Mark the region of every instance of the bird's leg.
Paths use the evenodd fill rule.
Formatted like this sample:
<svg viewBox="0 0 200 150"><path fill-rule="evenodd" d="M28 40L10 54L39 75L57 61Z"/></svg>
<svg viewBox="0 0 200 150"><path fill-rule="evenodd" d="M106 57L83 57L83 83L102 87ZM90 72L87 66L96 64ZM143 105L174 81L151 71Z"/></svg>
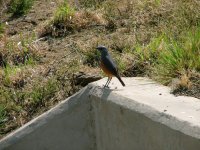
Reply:
<svg viewBox="0 0 200 150"><path fill-rule="evenodd" d="M107 88L110 83L112 79L112 77L109 77L109 81L108 81L107 86Z"/></svg>
<svg viewBox="0 0 200 150"><path fill-rule="evenodd" d="M107 87L109 88L109 86L108 86L112 78L113 77L108 77L108 79L104 87L104 88Z"/></svg>
<svg viewBox="0 0 200 150"><path fill-rule="evenodd" d="M107 86L107 85L109 81L109 76L108 79L105 85L104 84L104 88L109 86Z"/></svg>

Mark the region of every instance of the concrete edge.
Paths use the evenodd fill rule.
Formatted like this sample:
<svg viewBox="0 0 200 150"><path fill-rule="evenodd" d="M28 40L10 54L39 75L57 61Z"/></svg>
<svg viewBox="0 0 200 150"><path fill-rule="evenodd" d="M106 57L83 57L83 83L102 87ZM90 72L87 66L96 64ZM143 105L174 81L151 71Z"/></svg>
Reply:
<svg viewBox="0 0 200 150"><path fill-rule="evenodd" d="M55 117L64 111L73 111L74 106L81 105L87 101L89 105L92 101L105 101L114 105L117 105L124 108L124 109L135 112L139 114L141 114L150 119L174 130L195 138L199 140L200 138L200 126L196 126L191 123L192 122L181 120L174 116L169 114L166 112L160 111L146 104L141 103L135 98L128 98L117 93L113 92L109 89L105 89L99 86L94 82L85 87L75 94L60 103L53 108L32 120L23 126L7 136L1 140L0 141L0 149L6 148L10 145L17 143L19 139L29 134L41 126L42 126L48 123L48 121ZM84 101L81 98L82 95L87 96Z"/></svg>
<svg viewBox="0 0 200 150"><path fill-rule="evenodd" d="M85 103L85 101L83 102L79 97L85 93L89 93L87 86L73 95L69 97L65 100L61 102L54 107L47 111L35 118L30 121L21 127L15 130L0 140L0 149L3 149L9 146L10 145L17 143L19 140L20 139L34 131L41 126L42 126L48 123L48 121L52 119L59 114L64 112L65 111L69 111L67 112L73 111L74 106L79 105L83 104L81 103ZM66 109L63 109L64 108Z"/></svg>
<svg viewBox="0 0 200 150"><path fill-rule="evenodd" d="M103 88L98 86L94 83L91 83L91 86L94 86L90 93L92 99L103 101L102 100L106 101L115 105L119 105L124 108L128 110L136 112L142 114L147 117L156 122L158 122L174 130L178 131L195 138L200 139L200 127L198 126L196 126L191 123L187 121L181 120L173 116L161 111L157 110L152 107L151 107L148 105L137 102L136 100L125 97L116 93L114 93L110 92L110 89L103 89ZM101 96L102 90L104 94L102 95Z"/></svg>

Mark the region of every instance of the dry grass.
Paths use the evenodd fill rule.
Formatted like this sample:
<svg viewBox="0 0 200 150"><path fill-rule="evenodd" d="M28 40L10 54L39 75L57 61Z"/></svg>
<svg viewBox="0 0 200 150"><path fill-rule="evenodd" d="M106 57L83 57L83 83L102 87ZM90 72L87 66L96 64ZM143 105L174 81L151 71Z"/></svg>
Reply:
<svg viewBox="0 0 200 150"><path fill-rule="evenodd" d="M118 65L123 74L127 76L147 75L156 80L164 84L172 84L173 79L176 78L180 81L177 82L176 89L185 89L185 91L190 91L191 95L198 97L197 91L200 87L198 82L199 78L199 48L199 27L198 27L200 19L200 2L196 1L176 1L176 2L168 0L162 1L156 1L150 0L145 2L137 1L125 1L121 2L106 1L101 4L101 12L107 23L104 32L110 32L109 36L101 35L88 45L82 45L80 49L84 49L84 47L90 47L93 49L99 43L105 45L111 49L111 52L117 62ZM95 63L97 55L93 50L89 50L86 58L86 63L92 64L96 66Z"/></svg>
<svg viewBox="0 0 200 150"><path fill-rule="evenodd" d="M86 10L75 11L69 4L65 2L66 3L62 3L57 9L55 13L53 18L50 21L46 22L38 32L40 37L44 36L49 35L56 37L60 36L64 36L68 34L73 33L76 31L81 31L79 30L89 28L93 26L104 25L105 23L105 21L100 13L96 12L93 12Z"/></svg>
<svg viewBox="0 0 200 150"><path fill-rule="evenodd" d="M0 118L0 123L1 127L0 130L1 136L11 131L16 128L21 126L37 115L47 110L66 97L68 97L80 88L79 85L75 86L74 80L71 71L75 69L73 65L76 63L72 60L71 65L53 68L45 68L45 72L42 74L40 74L41 77L30 79L30 76L36 72L31 71L35 68L28 69L28 67L20 68L22 69L14 71L12 67L9 73L9 78L10 82L9 86L1 85L0 88L0 93L1 97L0 102L1 103L0 108L1 115ZM48 75L51 70L49 69L57 69L52 75ZM21 86L16 86L17 82L19 83L17 84Z"/></svg>
<svg viewBox="0 0 200 150"><path fill-rule="evenodd" d="M34 60L39 60L39 51L36 45L34 44L32 39L34 38L34 37L31 39L25 37L21 37L19 42L16 42L8 39L6 35L4 35L3 37L2 35L2 39L0 42L0 65L1 67L22 65L23 64L28 64L33 63Z"/></svg>

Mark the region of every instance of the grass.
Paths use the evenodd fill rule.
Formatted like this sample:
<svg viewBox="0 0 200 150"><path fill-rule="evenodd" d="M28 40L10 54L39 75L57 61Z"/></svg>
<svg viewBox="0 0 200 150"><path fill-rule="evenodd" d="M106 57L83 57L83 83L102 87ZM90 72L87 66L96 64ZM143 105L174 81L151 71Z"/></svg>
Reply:
<svg viewBox="0 0 200 150"><path fill-rule="evenodd" d="M86 0L88 1L84 0L80 0L79 3L82 8L96 8L100 7L100 5L106 0Z"/></svg>
<svg viewBox="0 0 200 150"><path fill-rule="evenodd" d="M56 36L54 37L61 36L62 36L74 31L75 25L74 27L73 20L75 14L75 10L69 5L67 1L64 1L64 2L60 4L54 13L54 15L52 19L44 24L40 29L39 27L39 36L42 37L47 35Z"/></svg>
<svg viewBox="0 0 200 150"><path fill-rule="evenodd" d="M33 4L34 0L11 0L10 5L9 12L12 13L13 16L21 16L25 14L29 11Z"/></svg>
<svg viewBox="0 0 200 150"><path fill-rule="evenodd" d="M51 76L46 77L45 79L42 77L36 79L30 83L27 80L27 78L30 78L30 74L28 75L25 70L28 69L28 66L15 66L15 68L5 67L4 71L6 74L4 78L2 78L4 83L0 85L0 93L1 97L0 102L0 117L2 118L0 124L0 137L5 134L22 125L34 117L34 116L43 112L49 108L60 100L73 94L79 87L75 86L73 76L68 73L72 71L76 72L77 69L74 67L75 61L70 62L72 63L68 63L68 66L62 66ZM76 66L78 67L78 63Z"/></svg>
<svg viewBox="0 0 200 150"><path fill-rule="evenodd" d="M163 34L158 37L153 39L147 46L139 46L136 52L134 52L137 57L139 64L141 64L146 61L147 63L146 73L152 78L166 85L172 84L173 79L177 78L179 81L176 86L180 88L184 88L188 90L194 86L200 87L200 83L196 84L200 77L200 28L196 27L195 29L191 29L190 31L182 33L179 37L179 41L171 36L167 36L167 34Z"/></svg>
<svg viewBox="0 0 200 150"><path fill-rule="evenodd" d="M4 122L6 121L6 114L5 107L2 105L0 105L0 127L3 123Z"/></svg>
<svg viewBox="0 0 200 150"><path fill-rule="evenodd" d="M5 87L7 89L23 89L26 84L24 77L26 76L24 75L30 71L26 70L32 66L32 67L37 64L40 59L41 55L38 50L37 47L33 41L35 37L26 37L21 35L19 41L14 41L10 39L9 40L5 34L0 42L1 49L0 50L0 74L1 88ZM13 90L12 92L11 90L11 94L9 94L8 93L8 98L12 99L14 98L9 96L10 95L12 95ZM2 97L2 92L1 94L1 99Z"/></svg>
<svg viewBox="0 0 200 150"><path fill-rule="evenodd" d="M44 24L39 30L39 36L42 37L48 35L50 35L54 37L60 37L68 35L77 31L81 31L81 29L85 29L89 27L99 25L103 25L105 22L101 15L97 12L93 12L89 10L83 10L77 11L72 7L74 6L70 6L67 1L64 1L64 2L60 4L56 10L52 19Z"/></svg>
<svg viewBox="0 0 200 150"><path fill-rule="evenodd" d="M4 33L5 27L6 26L2 23L0 23L0 35Z"/></svg>
<svg viewBox="0 0 200 150"><path fill-rule="evenodd" d="M106 30L110 33L110 38L104 38L104 45L110 48L111 52L123 74L129 76L135 76L139 75L148 76L166 85L171 85L174 79L178 79L179 81L176 86L180 88L184 88L187 90L193 89L193 87L199 88L200 85L197 82L200 73L199 68L200 63L199 60L200 49L199 42L199 17L200 3L185 1L177 1L173 4L168 0L162 1L152 0L141 3L139 1L135 1L131 4L122 2L119 3L107 0L101 4L103 16L107 22ZM95 57L98 55L89 50L86 54L86 62L95 65ZM132 41L125 37L130 37L129 33L135 34ZM86 47L93 47L93 42L91 42L91 46Z"/></svg>
<svg viewBox="0 0 200 150"><path fill-rule="evenodd" d="M30 37L26 37L20 36L20 40L21 41L17 42L10 40L7 39L6 35L5 35L0 42L2 49L0 49L0 66L5 67L8 65L9 66L16 66L21 65L34 64L34 62L39 60L40 57L39 52L36 46L31 42L33 42L35 38L34 36Z"/></svg>
<svg viewBox="0 0 200 150"><path fill-rule="evenodd" d="M86 14L87 25L82 25L83 21L79 22L80 26L78 27L74 21L80 12L76 10L73 14L69 14L70 6L65 7L67 11L59 11L63 7L58 8L58 14L63 14L61 15L55 15L54 20L62 24L71 23L71 30L81 31L78 29L89 29L88 25L91 21L91 17L87 13L91 14L91 10L94 12L99 12L102 16L101 20L104 20L105 24L104 29L105 34L109 34L110 38L105 37L103 41L100 36L90 42L89 45L85 44L78 49L85 49L87 46L91 48L82 54L85 56L83 63L92 67L96 67L98 65L97 61L98 53L92 49L94 49L95 40L99 43L105 45L110 48L119 68L124 74L129 76L142 75L148 76L166 85L171 84L174 78L178 78L182 83L182 80L188 78L187 80L188 85L183 84L188 88L194 84L193 78L199 75L199 31L200 5L199 3L186 1L183 2L179 0L173 3L169 0L159 1L161 0L151 0L141 3L140 1L128 2L124 1L120 2L115 2L109 0L105 1L95 1L89 6L86 1L81 1L81 4L85 5L86 11L84 10L83 14ZM69 17L57 17L60 16L66 16L64 14Z"/></svg>
<svg viewBox="0 0 200 150"><path fill-rule="evenodd" d="M28 93L29 98L31 103L37 106L38 105L43 106L41 105L45 105L45 103L53 97L55 93L58 89L58 82L54 79L49 79L45 85L41 87L39 86L34 87L32 92Z"/></svg>
<svg viewBox="0 0 200 150"><path fill-rule="evenodd" d="M4 34L5 30L5 25L2 23L0 23L0 40L1 40Z"/></svg>
<svg viewBox="0 0 200 150"><path fill-rule="evenodd" d="M0 104L0 119L1 117L0 126L1 126L0 133L4 134L8 132L20 124L16 123L13 117L17 117L22 110L23 112L24 105L22 105L24 100L25 99L29 99L27 98L33 97L34 93L30 94L30 95L22 90L26 84L26 82L24 78L26 70L29 66L33 66L39 60L40 56L40 55L36 46L33 41L34 40L34 36L26 37L21 35L19 40L18 42L13 40L9 39L6 34L3 34L2 39L0 42L1 49L0 50L0 82L1 80L0 89L0 93L1 97ZM52 91L49 87L47 91ZM12 117L11 115L12 113L13 115Z"/></svg>
<svg viewBox="0 0 200 150"><path fill-rule="evenodd" d="M0 133L4 135L7 131L6 130L6 126L8 126L14 122L19 125L20 125L19 119L23 119L26 120L36 112L38 112L42 107L47 106L48 101L52 98L57 91L58 89L58 85L54 79L49 79L46 83L38 84L33 85L32 89L33 90L29 91L18 89L14 89L10 90L9 88L4 88L0 90L1 99L0 102L1 102L0 113L1 125L5 127L0 129ZM22 114L26 112L26 116L20 116L20 118L17 116ZM5 121L6 118L10 118L6 120ZM12 116L9 115L13 114L12 115Z"/></svg>
<svg viewBox="0 0 200 150"><path fill-rule="evenodd" d="M173 41L165 41L166 43L164 49L160 50L162 51L155 66L155 71L159 78L165 83L169 83L171 79L175 77L193 70L199 71L200 67L200 58L199 60L200 49L196 47L195 47L197 43L189 43L192 41L182 41L185 42L181 44L176 41L172 40ZM195 38L195 35L190 38Z"/></svg>
<svg viewBox="0 0 200 150"><path fill-rule="evenodd" d="M66 23L70 22L70 21L74 15L75 14L75 10L66 2L68 1L66 1L58 7L54 15L53 22L54 26L55 25L62 23Z"/></svg>
<svg viewBox="0 0 200 150"><path fill-rule="evenodd" d="M99 66L100 54L96 49L96 47L92 47L94 48L91 48L91 50L87 50L87 51L83 53L85 55L84 64L85 64L91 67L98 67Z"/></svg>

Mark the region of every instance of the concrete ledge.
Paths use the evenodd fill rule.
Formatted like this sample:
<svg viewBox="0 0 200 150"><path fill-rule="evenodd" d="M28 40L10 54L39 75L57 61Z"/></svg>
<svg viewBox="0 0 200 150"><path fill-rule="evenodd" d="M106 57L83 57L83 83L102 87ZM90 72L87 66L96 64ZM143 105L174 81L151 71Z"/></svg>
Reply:
<svg viewBox="0 0 200 150"><path fill-rule="evenodd" d="M0 141L0 150L5 150L3 149L10 150L62 150L66 149L71 150L90 150L95 149L95 143L94 132L93 134L94 129L91 118L92 118L91 107L90 102L88 98L89 89L85 88L76 94L59 104L54 108L38 117L33 120L17 130L6 137Z"/></svg>
<svg viewBox="0 0 200 150"><path fill-rule="evenodd" d="M168 87L162 86L150 80L142 78L135 78L134 80L131 78L124 79L127 84L126 88L120 87L119 81L114 81L111 90L103 89L97 87L93 89L92 104L95 114L95 120L97 148L99 150L121 150L119 149L128 150L135 149L136 150L200 150L200 101L194 98L181 96L177 98L169 93L170 89ZM105 80L101 80L95 85L98 86L105 82Z"/></svg>
<svg viewBox="0 0 200 150"><path fill-rule="evenodd" d="M110 89L103 89L102 84L106 83L106 78L89 85L73 96L64 101L54 108L46 113L40 116L0 141L0 150L6 149L11 150L41 150L45 149L52 150L60 150L64 149L73 150L155 150L200 150L200 100L195 98L181 96L177 97L169 94L169 88L155 83L151 80L144 78L125 78L123 79L127 86L123 88L116 79L112 80Z"/></svg>

